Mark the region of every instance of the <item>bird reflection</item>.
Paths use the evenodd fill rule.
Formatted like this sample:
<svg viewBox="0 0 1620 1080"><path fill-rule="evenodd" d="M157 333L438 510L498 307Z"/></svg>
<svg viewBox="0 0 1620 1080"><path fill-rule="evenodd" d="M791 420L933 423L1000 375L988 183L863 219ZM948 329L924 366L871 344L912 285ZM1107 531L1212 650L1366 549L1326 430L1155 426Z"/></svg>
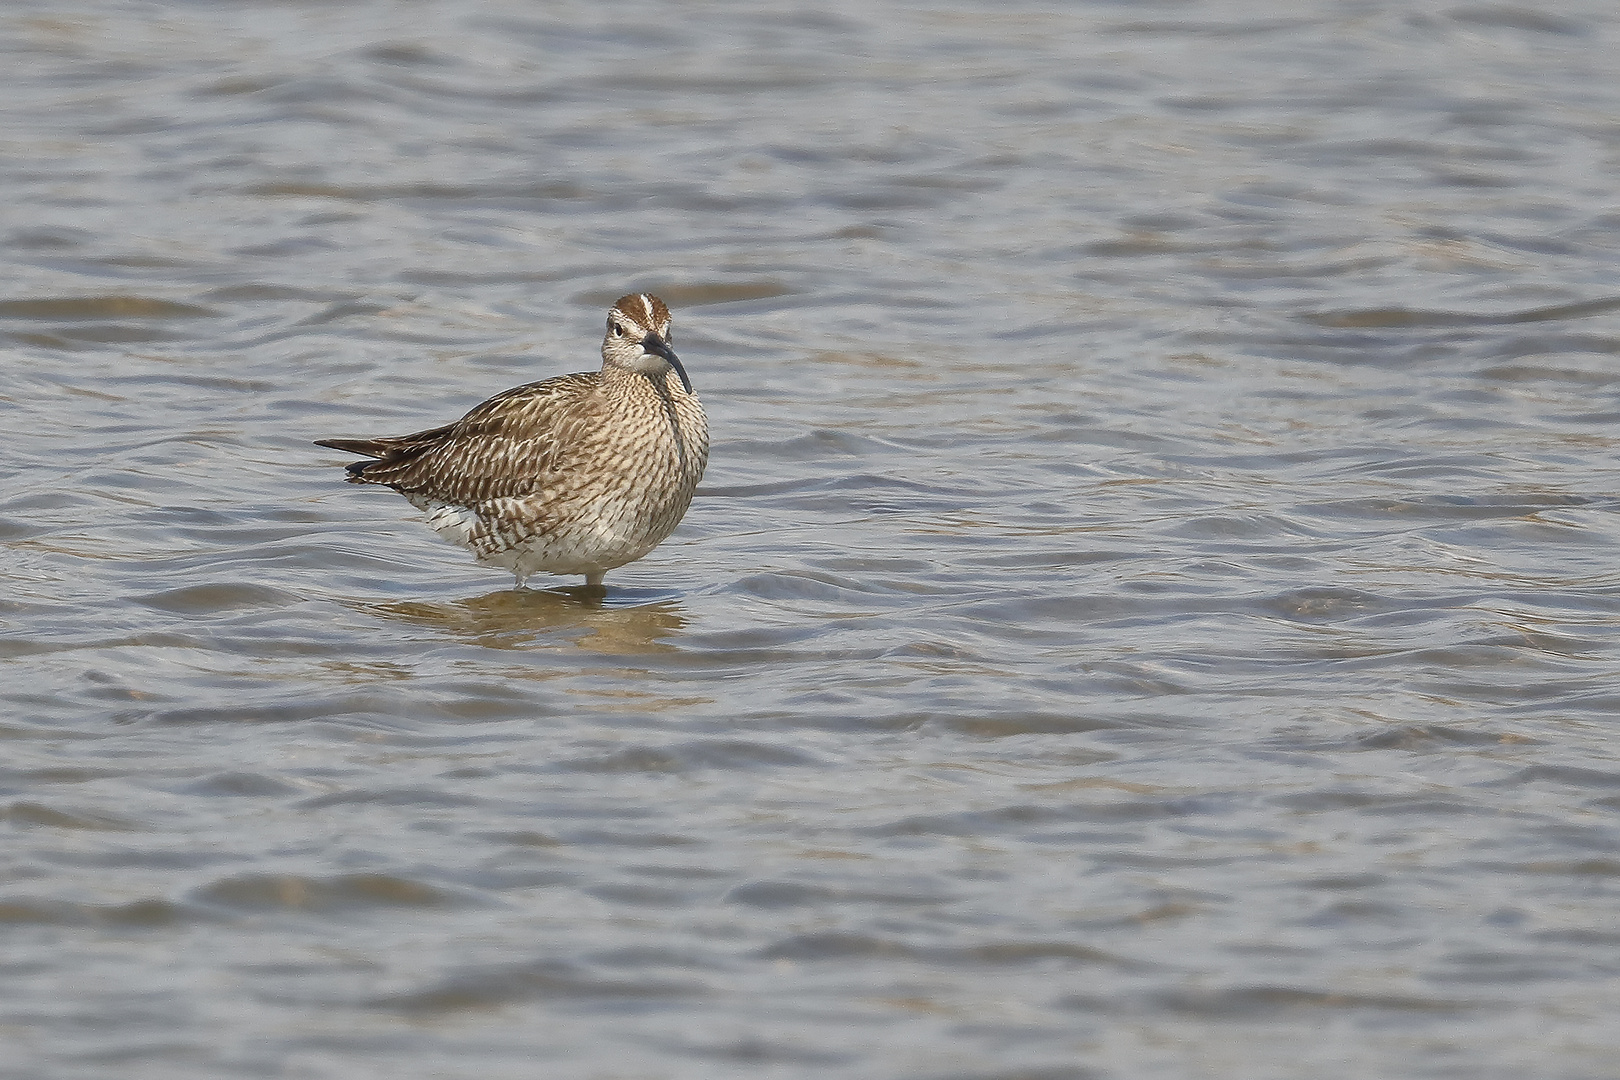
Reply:
<svg viewBox="0 0 1620 1080"><path fill-rule="evenodd" d="M381 617L423 626L493 648L517 649L543 639L561 636L572 639L578 646L606 654L631 655L670 651L675 647L663 639L681 630L687 623L674 599L664 599L635 606L608 605L608 590L586 586L545 590L502 590L481 596L450 602L408 601L354 604L359 609ZM620 590L614 590L621 602L628 598Z"/></svg>

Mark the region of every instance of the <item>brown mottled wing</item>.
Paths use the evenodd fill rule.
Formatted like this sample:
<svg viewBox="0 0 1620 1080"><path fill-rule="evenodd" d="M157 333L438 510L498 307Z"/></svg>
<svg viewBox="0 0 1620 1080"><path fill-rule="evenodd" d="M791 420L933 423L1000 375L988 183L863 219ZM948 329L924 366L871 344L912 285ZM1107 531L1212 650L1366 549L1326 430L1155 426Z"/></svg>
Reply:
<svg viewBox="0 0 1620 1080"><path fill-rule="evenodd" d="M453 424L405 436L367 440L323 440L320 444L377 458L349 466L352 482L384 484L406 494L464 506L492 499L527 495L544 488L546 479L567 468L571 448L579 442L591 409L583 408L601 380L598 372L562 376L513 388L484 401Z"/></svg>

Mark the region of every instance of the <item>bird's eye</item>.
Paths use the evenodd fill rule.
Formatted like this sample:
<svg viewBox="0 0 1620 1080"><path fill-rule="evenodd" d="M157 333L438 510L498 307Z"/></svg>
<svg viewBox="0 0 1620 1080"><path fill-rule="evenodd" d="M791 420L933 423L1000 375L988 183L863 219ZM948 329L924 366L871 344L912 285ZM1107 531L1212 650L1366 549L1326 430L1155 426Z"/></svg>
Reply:
<svg viewBox="0 0 1620 1080"><path fill-rule="evenodd" d="M625 336L627 332L623 326L615 323L610 325L615 336Z"/></svg>

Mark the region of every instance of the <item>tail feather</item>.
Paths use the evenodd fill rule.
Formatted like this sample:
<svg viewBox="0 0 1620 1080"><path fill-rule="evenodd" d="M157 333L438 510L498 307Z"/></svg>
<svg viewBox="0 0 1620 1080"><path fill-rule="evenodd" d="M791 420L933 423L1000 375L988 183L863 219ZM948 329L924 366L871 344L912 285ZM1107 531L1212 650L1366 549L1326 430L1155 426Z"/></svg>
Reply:
<svg viewBox="0 0 1620 1080"><path fill-rule="evenodd" d="M378 459L384 459L394 448L392 439L355 439L333 438L314 441L316 445L327 447L344 452L357 454L369 459L351 462L345 467L352 480L359 481L368 467L379 463Z"/></svg>
<svg viewBox="0 0 1620 1080"><path fill-rule="evenodd" d="M386 451L389 440L383 439L356 439L333 438L314 441L316 445L370 457L380 457Z"/></svg>
<svg viewBox="0 0 1620 1080"><path fill-rule="evenodd" d="M398 474L394 467L404 465L437 445L451 433L456 425L447 425L404 436L363 439L336 438L316 440L314 444L360 455L370 460L355 461L347 466L350 481L388 484L393 487L392 479L384 478ZM376 466L382 476L374 477L365 474Z"/></svg>

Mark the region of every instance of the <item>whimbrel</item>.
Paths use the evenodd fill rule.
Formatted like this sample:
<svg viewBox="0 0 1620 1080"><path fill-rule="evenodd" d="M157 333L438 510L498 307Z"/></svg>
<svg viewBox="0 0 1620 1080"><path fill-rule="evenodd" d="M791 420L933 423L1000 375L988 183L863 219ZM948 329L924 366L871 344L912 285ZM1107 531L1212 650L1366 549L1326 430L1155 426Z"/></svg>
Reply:
<svg viewBox="0 0 1620 1080"><path fill-rule="evenodd" d="M390 486L428 514L428 524L443 536L470 548L479 562L512 571L520 588L534 572L585 576L587 586L600 586L605 572L643 557L670 534L685 514L707 461L709 444L705 413L670 342L671 313L662 301L646 293L621 297L609 310L601 370L560 376L510 389L482 402L454 423L404 436L367 439L322 439L316 444L368 457L347 466L349 482Z"/></svg>

